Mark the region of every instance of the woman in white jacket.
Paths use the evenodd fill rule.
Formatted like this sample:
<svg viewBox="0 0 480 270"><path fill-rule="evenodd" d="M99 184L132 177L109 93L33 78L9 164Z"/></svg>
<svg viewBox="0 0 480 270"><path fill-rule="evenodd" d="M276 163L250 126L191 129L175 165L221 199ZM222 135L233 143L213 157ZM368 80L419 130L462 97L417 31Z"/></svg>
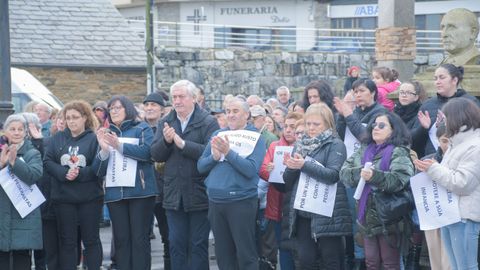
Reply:
<svg viewBox="0 0 480 270"><path fill-rule="evenodd" d="M450 146L440 164L433 159L414 161L418 169L427 173L433 180L459 196L459 205L461 221L441 228L441 235L453 270L478 269L477 257L478 239L480 228L480 209L478 205L480 201L480 164L478 160L480 153L480 108L473 102L464 98L457 98L449 101L442 109L446 119L446 135L450 140Z"/></svg>

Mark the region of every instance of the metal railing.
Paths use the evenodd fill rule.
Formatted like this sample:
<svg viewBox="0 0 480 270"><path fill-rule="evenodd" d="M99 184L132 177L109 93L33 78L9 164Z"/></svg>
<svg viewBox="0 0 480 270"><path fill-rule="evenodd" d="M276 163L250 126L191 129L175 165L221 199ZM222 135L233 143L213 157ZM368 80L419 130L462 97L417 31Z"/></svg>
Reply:
<svg viewBox="0 0 480 270"><path fill-rule="evenodd" d="M339 52L373 52L375 48L375 29L331 29L309 28L275 27L266 27L239 25L226 25L199 23L185 23L161 21L154 21L156 46L174 47L207 48L244 48L254 50L310 51ZM416 30L416 44L417 52L443 52L440 31L430 30ZM145 20L128 20L129 24L140 36L144 37L145 27ZM477 46L480 47L480 41L476 41Z"/></svg>

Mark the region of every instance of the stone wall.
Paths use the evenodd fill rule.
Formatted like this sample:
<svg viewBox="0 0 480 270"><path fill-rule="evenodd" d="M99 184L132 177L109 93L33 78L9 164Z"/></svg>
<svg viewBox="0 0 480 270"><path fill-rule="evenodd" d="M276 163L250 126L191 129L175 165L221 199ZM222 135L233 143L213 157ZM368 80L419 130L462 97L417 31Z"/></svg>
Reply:
<svg viewBox="0 0 480 270"><path fill-rule="evenodd" d="M347 67L354 65L362 67L362 76L369 76L370 71L376 63L373 53L344 53L294 52L265 51L257 52L239 49L235 50L221 49L205 49L168 48L157 51L157 55L166 68L159 71L157 77L161 89L167 90L171 84L180 79L188 79L204 88L208 99L220 99L227 94L255 94L265 97L274 95L275 89L282 85L286 85L291 89L302 90L304 86L313 80L326 79L336 88L337 93L342 93ZM444 58L442 54L423 55L419 54L417 64L413 68L416 72L423 70L422 66L436 65Z"/></svg>
<svg viewBox="0 0 480 270"><path fill-rule="evenodd" d="M334 86L338 94L342 93L346 71L349 66L356 65L362 67L362 76L370 76L369 72L375 64L374 53L338 53L265 51L259 52L244 50L167 48L156 53L166 68L157 71L157 77L159 88L168 92L170 86L176 81L182 79L188 79L199 85L205 89L207 100L221 100L225 94L242 94L246 95L255 94L265 97L274 96L276 88L283 85L287 86L299 96L304 86L313 80L326 79ZM77 99L83 99L93 104L98 100L108 100L112 95L119 94L127 95L135 102L141 102L146 94L146 70L120 70L85 68L54 68L22 67L30 72L37 78L61 100L65 103ZM439 64L443 57L443 54L418 54L415 60L415 72L423 71L426 67Z"/></svg>
<svg viewBox="0 0 480 270"><path fill-rule="evenodd" d="M44 84L55 95L64 103L74 100L82 99L92 104L99 100L108 100L111 96L116 94L127 95L135 102L141 102L146 94L146 71L142 70L120 70L77 68L49 68L23 67Z"/></svg>

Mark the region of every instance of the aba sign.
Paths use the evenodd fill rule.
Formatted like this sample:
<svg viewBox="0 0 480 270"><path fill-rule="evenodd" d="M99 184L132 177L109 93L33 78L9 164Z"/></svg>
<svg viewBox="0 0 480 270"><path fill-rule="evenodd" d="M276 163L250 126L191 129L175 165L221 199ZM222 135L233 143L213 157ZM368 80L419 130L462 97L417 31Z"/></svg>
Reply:
<svg viewBox="0 0 480 270"><path fill-rule="evenodd" d="M364 6L360 6L356 7L355 12L355 16L377 16L378 14L378 5L362 5Z"/></svg>

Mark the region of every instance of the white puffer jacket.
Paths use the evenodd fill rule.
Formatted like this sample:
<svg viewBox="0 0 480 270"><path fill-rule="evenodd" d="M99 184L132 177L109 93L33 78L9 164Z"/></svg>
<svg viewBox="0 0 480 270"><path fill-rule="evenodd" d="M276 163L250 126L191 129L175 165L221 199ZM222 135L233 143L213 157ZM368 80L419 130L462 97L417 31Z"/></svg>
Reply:
<svg viewBox="0 0 480 270"><path fill-rule="evenodd" d="M460 215L462 219L468 219L473 221L480 222L480 209L479 205L480 201L480 129L460 132L451 138L451 143L449 148L445 154L441 164L436 163L431 166L427 172L430 177L446 188L459 196L459 201Z"/></svg>

